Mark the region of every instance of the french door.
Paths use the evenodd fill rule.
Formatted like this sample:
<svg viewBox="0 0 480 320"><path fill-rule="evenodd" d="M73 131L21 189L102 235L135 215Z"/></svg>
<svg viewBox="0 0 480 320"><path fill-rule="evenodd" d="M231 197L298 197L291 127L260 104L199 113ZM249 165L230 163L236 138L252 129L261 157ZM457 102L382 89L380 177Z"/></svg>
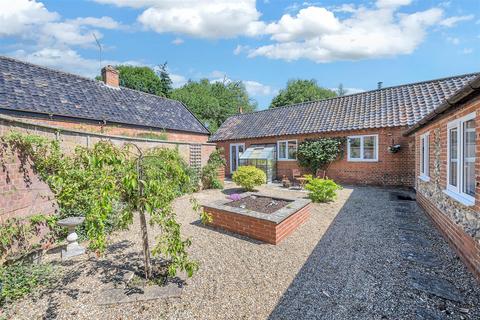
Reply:
<svg viewBox="0 0 480 320"><path fill-rule="evenodd" d="M239 165L239 159L240 155L244 152L245 146L242 142L237 144L230 144L230 174L233 174L237 169Z"/></svg>

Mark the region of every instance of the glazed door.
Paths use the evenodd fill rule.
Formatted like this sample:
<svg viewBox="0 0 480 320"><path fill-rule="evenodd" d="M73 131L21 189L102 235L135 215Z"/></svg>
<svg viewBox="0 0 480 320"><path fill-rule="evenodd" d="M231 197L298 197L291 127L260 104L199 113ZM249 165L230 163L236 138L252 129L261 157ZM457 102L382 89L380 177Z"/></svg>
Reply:
<svg viewBox="0 0 480 320"><path fill-rule="evenodd" d="M230 174L232 174L237 170L239 163L239 157L244 151L245 145L243 144L231 144L230 147Z"/></svg>

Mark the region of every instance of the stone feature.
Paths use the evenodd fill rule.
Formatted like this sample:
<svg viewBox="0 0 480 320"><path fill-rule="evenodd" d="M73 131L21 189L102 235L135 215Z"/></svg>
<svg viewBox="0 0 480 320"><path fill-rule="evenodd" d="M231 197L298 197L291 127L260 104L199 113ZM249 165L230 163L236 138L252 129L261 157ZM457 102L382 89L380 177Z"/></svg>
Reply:
<svg viewBox="0 0 480 320"><path fill-rule="evenodd" d="M254 211L239 207L234 207L227 205L233 200L227 199L214 202L207 205L203 205L203 209L212 216L212 221L210 225L216 227L235 233L272 244L277 244L291 233L301 224L307 220L310 214L310 207L311 201L307 199L292 199L272 197L279 200L289 201L288 205L272 213L265 213ZM247 193L241 195L242 198L254 196L259 197L268 197L268 195Z"/></svg>
<svg viewBox="0 0 480 320"><path fill-rule="evenodd" d="M110 305L142 301L146 301L176 297L180 297L183 289L175 284L172 283L165 286L159 286L155 285L143 287L123 288L108 289L102 292L101 298L98 299L98 305Z"/></svg>
<svg viewBox="0 0 480 320"><path fill-rule="evenodd" d="M417 263L423 265L427 267L436 267L440 266L440 263L437 257L431 254L412 251L404 251L406 252L402 252L402 257L406 260Z"/></svg>
<svg viewBox="0 0 480 320"><path fill-rule="evenodd" d="M428 275L421 274L417 272L409 272L409 282L411 286L415 289L446 299L457 302L462 302L463 298L460 292L456 288L456 287L446 280L438 278Z"/></svg>
<svg viewBox="0 0 480 320"><path fill-rule="evenodd" d="M66 260L72 257L80 255L85 253L85 248L78 244L77 239L78 241L78 236L75 230L77 226L83 223L85 217L70 217L57 221L60 226L68 228L68 234L67 239L68 243L66 249L62 249L61 254L62 260Z"/></svg>

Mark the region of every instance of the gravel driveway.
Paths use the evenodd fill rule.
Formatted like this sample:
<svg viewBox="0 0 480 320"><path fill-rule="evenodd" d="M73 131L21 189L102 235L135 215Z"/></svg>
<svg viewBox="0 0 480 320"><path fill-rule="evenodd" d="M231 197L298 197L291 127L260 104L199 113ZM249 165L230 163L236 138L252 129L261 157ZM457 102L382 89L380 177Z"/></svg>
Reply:
<svg viewBox="0 0 480 320"><path fill-rule="evenodd" d="M106 306L98 305L102 298L102 290L109 288L123 270L136 266L142 260L137 228L114 235L108 257L101 260L86 256L60 265L61 275L55 290L48 290L8 307L8 314L15 319L267 319L462 319L480 319L480 287L413 201L399 201L391 190L366 187L341 189L337 202L326 204L315 204L309 220L277 246L265 244L218 230L201 226L195 213L191 210L188 196L177 200L175 207L184 235L192 239L191 256L200 262L200 269L196 275L187 281L180 298ZM194 195L201 203L224 198L226 194L216 190L208 190ZM271 195L304 197L306 193L283 190L277 187L265 187L260 190Z"/></svg>

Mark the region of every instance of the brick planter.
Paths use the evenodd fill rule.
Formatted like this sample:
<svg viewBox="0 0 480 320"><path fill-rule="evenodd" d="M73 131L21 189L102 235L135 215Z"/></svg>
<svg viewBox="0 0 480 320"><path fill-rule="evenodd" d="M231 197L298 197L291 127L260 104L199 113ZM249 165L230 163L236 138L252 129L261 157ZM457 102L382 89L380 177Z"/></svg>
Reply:
<svg viewBox="0 0 480 320"><path fill-rule="evenodd" d="M291 199L275 197L275 199L291 201L288 205L270 214L263 213L245 209L232 207L225 205L233 200L220 200L208 205L203 206L204 210L212 216L213 220L210 225L216 227L272 244L277 244L294 231L300 225L307 220L310 214L311 201L306 199ZM247 193L242 196L244 197L252 195L251 193ZM259 194L252 194L261 197L266 195Z"/></svg>

